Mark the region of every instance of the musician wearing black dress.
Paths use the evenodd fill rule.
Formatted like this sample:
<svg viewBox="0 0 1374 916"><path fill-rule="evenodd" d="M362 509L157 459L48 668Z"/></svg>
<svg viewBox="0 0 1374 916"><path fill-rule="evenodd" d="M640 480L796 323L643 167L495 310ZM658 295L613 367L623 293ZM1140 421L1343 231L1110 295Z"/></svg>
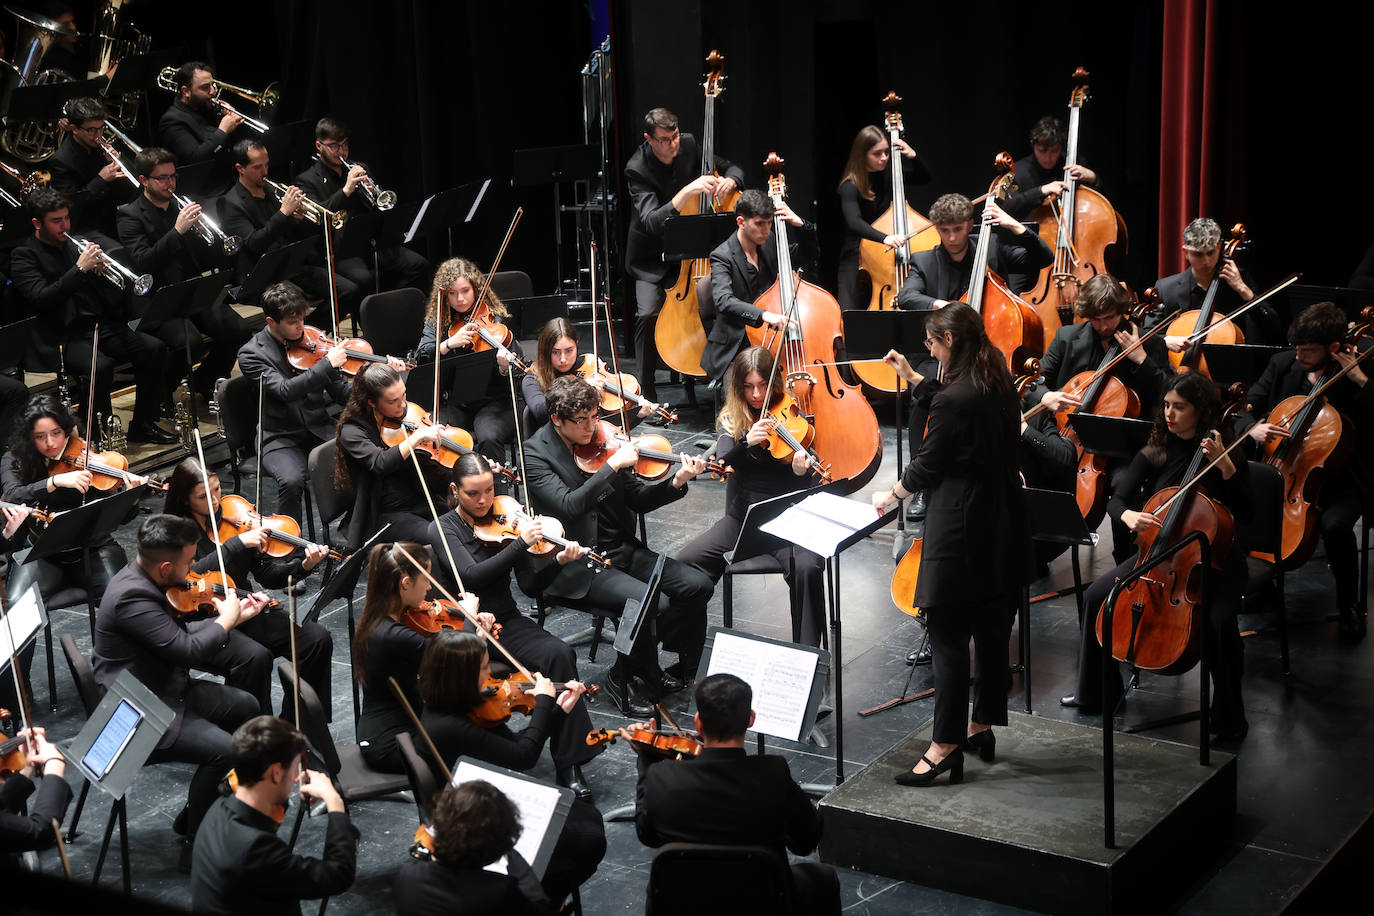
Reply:
<svg viewBox="0 0 1374 916"><path fill-rule="evenodd" d="M1290 437L1292 428L1254 420L1265 417L1280 402L1291 397L1305 397L1327 377L1355 363L1347 375L1328 389L1323 398L1341 415L1350 456L1342 462L1332 460L1325 468L1315 507L1327 561L1335 581L1336 606L1339 616L1338 636L1343 643L1358 642L1366 633L1365 609L1358 607L1359 562L1355 526L1374 481L1374 386L1368 385L1368 376L1356 362L1355 349L1345 343L1346 315L1332 302L1312 304L1298 316L1289 330L1292 349L1275 354L1247 394L1249 412L1237 420L1237 432L1249 428L1249 436L1260 444Z"/></svg>
<svg viewBox="0 0 1374 916"><path fill-rule="evenodd" d="M884 360L914 387L914 398L929 401L929 427L921 446L892 488L872 494L873 505L881 510L919 490L928 490L922 559L912 605L925 611L933 658L935 705L931 745L912 769L895 777L902 785L927 786L948 770L954 783L962 780L965 749L992 761L996 749L992 726L1007 724L1008 638L1020 588L1029 579L1030 537L1016 461L1020 430L1019 407L1005 359L986 336L981 317L968 305L955 302L931 314L926 325L926 345L942 369L942 383L921 376L894 350ZM967 707L970 637L974 646L974 702L971 722Z"/></svg>
<svg viewBox="0 0 1374 916"><path fill-rule="evenodd" d="M633 281L637 315L635 352L639 355L642 393L649 401L657 401L655 372L659 359L654 334L657 317L666 297L666 289L677 280L678 263L663 261L664 220L676 216L694 195L708 194L719 200L744 185L744 171L716 154L715 174L701 174L701 152L693 135L680 133L677 116L665 108L654 108L645 115L643 141L626 164L624 176L630 200L630 225L626 246L626 269Z"/></svg>
<svg viewBox="0 0 1374 916"><path fill-rule="evenodd" d="M1174 375L1165 391L1150 440L1115 484L1107 513L1135 534L1163 525L1164 518L1143 511L1144 502L1161 489L1182 484L1200 448L1209 462L1218 460L1197 486L1231 513L1238 527L1252 516L1248 463L1236 451L1223 457L1222 407L1214 383L1198 372ZM1211 655L1212 701L1211 730L1221 739L1240 740L1248 730L1242 699L1243 649L1236 621L1246 581L1245 546L1238 537L1231 544L1221 569L1208 569L1206 614L1200 625L1209 627L1207 642ZM1087 615L1082 625L1077 691L1060 702L1085 714L1112 713L1125 695L1118 671L1114 671L1103 696L1101 649L1096 633L1098 616L1111 587L1133 569L1139 557L1132 557L1095 581L1083 597Z"/></svg>

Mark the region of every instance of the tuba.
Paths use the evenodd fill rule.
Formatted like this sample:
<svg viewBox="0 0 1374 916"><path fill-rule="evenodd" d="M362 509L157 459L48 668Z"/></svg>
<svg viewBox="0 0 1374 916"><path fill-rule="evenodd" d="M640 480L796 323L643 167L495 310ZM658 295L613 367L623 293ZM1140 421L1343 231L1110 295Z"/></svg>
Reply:
<svg viewBox="0 0 1374 916"><path fill-rule="evenodd" d="M129 57L147 54L151 48L151 36L122 20L120 14L127 0L103 0L96 14L92 35L93 41L92 72L107 75L121 61ZM130 129L137 118L144 94L140 91L129 91L116 96L107 96L104 101L111 120Z"/></svg>
<svg viewBox="0 0 1374 916"><path fill-rule="evenodd" d="M17 87L73 81L73 76L56 69L41 70L42 60L55 40L77 36L76 30L38 14L5 7L16 19L16 35L13 67L18 76ZM25 162L36 163L47 159L55 152L60 141L60 133L56 119L38 121L26 121L8 127L0 138L0 147Z"/></svg>

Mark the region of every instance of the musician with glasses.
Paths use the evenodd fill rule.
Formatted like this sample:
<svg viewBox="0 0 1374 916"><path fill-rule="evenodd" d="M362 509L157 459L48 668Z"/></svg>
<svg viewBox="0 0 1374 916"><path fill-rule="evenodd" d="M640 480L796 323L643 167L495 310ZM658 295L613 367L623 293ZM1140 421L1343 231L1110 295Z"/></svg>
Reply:
<svg viewBox="0 0 1374 916"><path fill-rule="evenodd" d="M139 197L118 209L118 237L128 255L127 259L136 272L153 274L155 289L200 276L204 270L226 264L227 258L219 242L210 247L193 231L203 212L200 204L191 202L183 208L174 198L177 190L176 159L168 150L147 146L136 155L133 170L143 190ZM201 350L200 331L212 337L212 344L193 377L195 390L209 399L218 378L230 376L238 350L253 334L248 323L223 301L192 316L191 321L197 329L192 340L194 349ZM166 340L170 347L184 347L184 341Z"/></svg>
<svg viewBox="0 0 1374 916"><path fill-rule="evenodd" d="M72 203L72 224L79 234L88 235L94 230L112 239L115 235L115 208L132 196L130 184L117 165L106 154L100 145L108 117L105 107L95 98L82 97L71 100L65 107L70 133L46 164L52 176L51 187L65 195Z"/></svg>
<svg viewBox="0 0 1374 916"><path fill-rule="evenodd" d="M189 61L176 70L174 81L177 98L158 121L158 144L171 151L182 165L213 161L225 168L214 168L216 176L224 173L231 161L233 136L243 122L242 115L225 111L221 112L215 103L216 89L213 73L209 65L201 61Z"/></svg>
<svg viewBox="0 0 1374 916"><path fill-rule="evenodd" d="M40 318L34 329L32 350L37 366L48 372L58 370L57 343L65 343L66 370L75 373L89 372L95 325L100 327L95 385L95 411L112 416L111 395L116 364L132 362L136 387L136 399L128 436L131 441L171 444L179 439L156 425L160 403L169 396L166 380L169 348L155 336L128 328L129 308L127 290L123 293L98 272L104 255L97 243L80 252L65 236L70 229L70 201L55 189L43 188L28 197L28 205L35 233L11 252L12 291Z"/></svg>
<svg viewBox="0 0 1374 916"><path fill-rule="evenodd" d="M366 165L350 158L350 138L347 124L339 119L325 117L317 121L315 147L317 156L308 168L297 176L295 182L311 199L321 202L329 210L347 210L350 221L343 233L351 238L361 236L376 244L382 225L378 207L367 199L364 183L372 179ZM383 288L413 287L422 290L435 270L426 258L397 242L380 248L377 253L379 266L393 281ZM361 257L350 257L338 261L338 269L360 286L371 291L375 282L370 264Z"/></svg>

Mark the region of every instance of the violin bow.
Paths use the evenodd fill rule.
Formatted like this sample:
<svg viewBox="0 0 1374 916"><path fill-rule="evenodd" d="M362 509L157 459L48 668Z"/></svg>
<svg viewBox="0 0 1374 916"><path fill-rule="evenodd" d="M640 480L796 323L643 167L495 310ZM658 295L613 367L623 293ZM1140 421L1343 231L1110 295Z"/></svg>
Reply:
<svg viewBox="0 0 1374 916"><path fill-rule="evenodd" d="M208 515L209 533L214 544L220 573L224 583L226 600L230 595L231 591L228 586L229 574L225 565L217 524L215 520L215 508L212 501L205 456L199 430L197 427L194 431L194 437L198 454L201 479L205 489L205 495ZM236 588L233 593L238 594Z"/></svg>
<svg viewBox="0 0 1374 916"><path fill-rule="evenodd" d="M510 225L489 271L484 274L482 288L474 303L472 317L476 318L490 288L492 278L497 271L518 224L523 214L523 208L518 206Z"/></svg>
<svg viewBox="0 0 1374 916"><path fill-rule="evenodd" d="M456 565L448 540L443 534L439 516L422 469L418 461L416 450L412 448L410 455L418 477L421 491L424 495L447 558L449 566L460 593L466 591Z"/></svg>
<svg viewBox="0 0 1374 916"><path fill-rule="evenodd" d="M594 370L600 365L598 343L598 331L596 310L598 301L597 280L597 245L595 240L590 240L590 246L591 294L590 298L592 334L593 364Z"/></svg>
<svg viewBox="0 0 1374 916"><path fill-rule="evenodd" d="M432 410L436 418L439 413L440 401L441 355L440 344L445 340L441 327L441 320L447 307L447 291L440 291L439 296L441 301L435 305L435 351ZM447 325L446 321L443 326Z"/></svg>
<svg viewBox="0 0 1374 916"><path fill-rule="evenodd" d="M516 437L515 441L519 458L521 479L521 485L524 495L524 503L526 515L534 516L530 500L529 488L523 448L523 433L521 427L521 412L517 404L513 373L506 373L508 378ZM447 542L444 538L445 548L448 548Z"/></svg>
<svg viewBox="0 0 1374 916"><path fill-rule="evenodd" d="M298 731L302 728L300 681L301 676L298 659L297 613L294 577L288 576L287 587L289 622L289 644L293 678L293 704L295 719L295 726ZM310 781L308 771L303 764L300 775L300 785L307 785ZM314 817L314 808L310 804L303 802L307 816Z"/></svg>
<svg viewBox="0 0 1374 916"><path fill-rule="evenodd" d="M446 783L451 783L453 778L451 769L441 756L435 744L397 682L394 676L388 676L388 682L393 692L400 702L417 731L424 740L431 754L443 772Z"/></svg>
<svg viewBox="0 0 1374 916"><path fill-rule="evenodd" d="M1228 315L1218 315L1207 327L1197 330L1185 339L1188 344L1204 339L1210 331L1229 322L1233 322L1247 311L1296 282L1303 275L1299 272L1291 274L1285 279L1265 292L1253 298L1248 302Z"/></svg>
<svg viewBox="0 0 1374 916"><path fill-rule="evenodd" d="M510 664L533 683L534 677L508 650L479 624L474 614L466 609L442 584L437 581L425 566L417 561L398 541L394 547L403 556L439 591L442 596L454 604L459 610L475 627L479 635L487 641L488 645L496 647Z"/></svg>
<svg viewBox="0 0 1374 916"><path fill-rule="evenodd" d="M30 736L25 743L29 746L30 752L35 748L32 738L31 723L27 694L24 688L17 647L15 643L5 582L0 578L0 611L7 633L10 650L10 661L20 713L21 727L30 732Z"/></svg>
<svg viewBox="0 0 1374 916"><path fill-rule="evenodd" d="M72 881L72 873L71 864L69 859L65 841L61 832L61 825L58 818L52 818L51 824L60 858L65 875L67 881Z"/></svg>
<svg viewBox="0 0 1374 916"><path fill-rule="evenodd" d="M86 411L86 428L85 447L83 451L81 469L89 471L91 444L92 437L95 433L94 428L94 402L98 354L99 328L98 322L93 328L91 362ZM87 493L82 493L82 505L86 503Z"/></svg>
<svg viewBox="0 0 1374 916"><path fill-rule="evenodd" d="M263 376L260 376L257 404L256 466L255 483L255 493L254 508L256 509L261 506L261 482L263 473L262 466L263 440L263 404L264 382Z"/></svg>
<svg viewBox="0 0 1374 916"><path fill-rule="evenodd" d="M612 362L612 368L615 375L617 388L622 386L617 348L615 341L609 301L603 301L602 314L606 322L608 339L608 349L610 353ZM626 403L622 390L622 395L619 399L620 403L619 412L624 433L628 439L630 432ZM595 315L593 315L593 329L596 325ZM593 313L595 310L595 299L593 299Z"/></svg>

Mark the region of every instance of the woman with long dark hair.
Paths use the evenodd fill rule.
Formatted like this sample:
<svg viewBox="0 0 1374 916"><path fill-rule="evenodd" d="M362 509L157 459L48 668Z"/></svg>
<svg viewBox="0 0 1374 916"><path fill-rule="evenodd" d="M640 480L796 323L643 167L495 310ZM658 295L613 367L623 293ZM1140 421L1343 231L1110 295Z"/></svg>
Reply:
<svg viewBox="0 0 1374 916"><path fill-rule="evenodd" d="M922 444L893 488L873 494L873 505L883 510L918 490L928 490L921 566L912 605L925 611L931 645L935 687L935 709L931 745L912 769L896 775L902 785L925 786L948 770L954 783L962 779L965 747L993 760L995 741L991 726L1007 724L1008 641L1019 589L1029 578L1032 553L1017 468L1017 446L1020 435L1020 407L1004 357L989 341L980 315L965 303L953 303L928 315L925 344L940 366L943 382L924 378L894 349L884 360L914 387L913 397L929 403L928 429ZM973 638L975 673L972 721L968 713L968 645Z"/></svg>
<svg viewBox="0 0 1374 916"><path fill-rule="evenodd" d="M1184 483L1187 470L1200 447L1209 462L1218 458L1225 449L1222 406L1214 383L1200 372L1175 375L1165 389L1150 438L1115 483L1107 514L1135 534L1160 525L1164 519L1141 510L1145 502L1158 490ZM1208 569L1206 625L1212 683L1211 731L1222 740L1241 740L1248 730L1242 698L1243 649L1236 623L1247 578L1245 546L1233 540L1222 570ZM1107 695L1103 695L1101 648L1096 636L1096 622L1111 586L1135 567L1139 552L1099 578L1087 589L1083 606L1089 611L1081 624L1078 682L1075 694L1061 698L1061 704L1087 714L1112 713L1125 695L1119 673L1106 684ZM1230 511L1237 523L1247 522L1252 516L1248 464L1243 455L1222 457L1200 482L1201 491Z"/></svg>

